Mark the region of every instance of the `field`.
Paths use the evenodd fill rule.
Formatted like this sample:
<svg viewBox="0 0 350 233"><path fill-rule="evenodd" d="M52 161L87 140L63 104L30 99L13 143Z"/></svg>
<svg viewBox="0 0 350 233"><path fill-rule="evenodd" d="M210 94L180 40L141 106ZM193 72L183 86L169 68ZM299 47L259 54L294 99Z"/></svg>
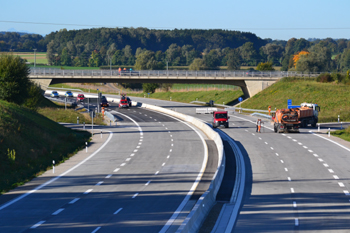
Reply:
<svg viewBox="0 0 350 233"><path fill-rule="evenodd" d="M25 59L29 62L34 64L34 51L32 52L14 52L9 54L13 54L15 56L19 56L24 59ZM47 64L46 52L36 52L36 64Z"/></svg>

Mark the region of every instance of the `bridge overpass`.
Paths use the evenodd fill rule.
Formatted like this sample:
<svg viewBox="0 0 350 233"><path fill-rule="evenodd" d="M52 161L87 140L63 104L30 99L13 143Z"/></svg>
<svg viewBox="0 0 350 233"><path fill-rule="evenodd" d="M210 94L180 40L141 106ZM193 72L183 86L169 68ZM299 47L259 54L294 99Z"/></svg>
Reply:
<svg viewBox="0 0 350 233"><path fill-rule="evenodd" d="M40 85L45 90L50 84L65 83L181 83L204 84L222 84L240 86L246 98L251 97L282 78L287 77L303 76L307 77L319 75L317 74L303 74L299 72L292 72L270 71L266 72L244 71L189 71L163 70L129 71L122 71L120 74L118 70L69 70L36 68L31 70L29 78Z"/></svg>

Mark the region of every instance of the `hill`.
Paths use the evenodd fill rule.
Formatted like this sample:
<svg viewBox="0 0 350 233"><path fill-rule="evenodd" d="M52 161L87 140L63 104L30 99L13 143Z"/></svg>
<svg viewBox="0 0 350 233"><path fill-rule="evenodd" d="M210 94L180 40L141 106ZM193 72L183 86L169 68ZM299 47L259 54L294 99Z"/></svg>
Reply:
<svg viewBox="0 0 350 233"><path fill-rule="evenodd" d="M85 143L90 137L90 133L83 131L75 131L64 127L40 114L26 108L0 100L0 189L0 193L20 185L36 176L51 167L53 159L59 163L70 157L74 153L83 147Z"/></svg>

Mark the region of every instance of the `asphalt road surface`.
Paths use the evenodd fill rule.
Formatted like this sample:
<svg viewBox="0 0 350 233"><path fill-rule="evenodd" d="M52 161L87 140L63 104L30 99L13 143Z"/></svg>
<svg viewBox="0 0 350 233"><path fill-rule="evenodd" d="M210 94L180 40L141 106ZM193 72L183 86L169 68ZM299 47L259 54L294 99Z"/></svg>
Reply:
<svg viewBox="0 0 350 233"><path fill-rule="evenodd" d="M203 140L191 127L173 118L164 115L138 108L132 108L128 110L114 110L112 106L110 111L118 118L119 127L101 128L112 132L104 131L103 136L107 141L98 153L83 157L84 160L68 172L59 177L52 175L52 182L19 200L8 205L0 204L0 232L147 232L160 232L174 218L174 214L195 189L194 181L199 176L204 163L204 147ZM102 130L95 127L96 133Z"/></svg>
<svg viewBox="0 0 350 233"><path fill-rule="evenodd" d="M350 148L350 143L334 137L328 138L324 129L328 129L328 125L321 125L322 134L317 134L317 128L301 129L300 133L277 134L273 132L273 126L266 120L261 133L256 133L256 118L235 113L230 120L230 129L220 128L236 141L245 155L246 171L246 185L243 203L234 231L237 232L350 232L350 226ZM154 100L139 98L131 98L134 100L166 107L197 117L209 122L212 116L195 114L195 106L187 104L179 104L174 102ZM333 124L332 127L339 128L339 124Z"/></svg>

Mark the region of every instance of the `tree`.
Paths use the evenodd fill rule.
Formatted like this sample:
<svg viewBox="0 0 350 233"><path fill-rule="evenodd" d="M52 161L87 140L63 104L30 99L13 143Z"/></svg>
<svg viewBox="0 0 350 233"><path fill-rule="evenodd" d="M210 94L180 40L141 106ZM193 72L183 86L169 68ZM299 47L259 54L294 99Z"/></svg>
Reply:
<svg viewBox="0 0 350 233"><path fill-rule="evenodd" d="M47 50L46 57L47 59L49 64L53 64L54 62L55 57L54 50L54 42L53 40L49 42L47 46Z"/></svg>
<svg viewBox="0 0 350 233"><path fill-rule="evenodd" d="M196 58L196 60L195 58L191 64L190 63L189 70L206 70L207 68L206 64L204 60L200 58Z"/></svg>
<svg viewBox="0 0 350 233"><path fill-rule="evenodd" d="M217 69L217 68L220 64L220 56L217 50L211 50L209 53L204 56L204 60L206 65L209 69Z"/></svg>
<svg viewBox="0 0 350 233"><path fill-rule="evenodd" d="M262 71L271 71L275 70L273 67L273 63L271 62L268 62L264 63L259 63L257 67L257 70Z"/></svg>
<svg viewBox="0 0 350 233"><path fill-rule="evenodd" d="M248 42L246 43L240 47L239 46L240 51L240 55L243 61L245 61L247 65L255 65L258 57L257 51L255 49L252 42Z"/></svg>
<svg viewBox="0 0 350 233"><path fill-rule="evenodd" d="M68 50L69 49L65 48L62 50L61 57L61 65L66 66L71 66L72 62L70 54L69 55Z"/></svg>
<svg viewBox="0 0 350 233"><path fill-rule="evenodd" d="M30 71L29 67L27 67L23 59L19 57L15 57L11 55L4 54L0 56L0 99L10 102L13 102L17 104L21 104L25 101L28 96L28 88L30 84L28 78Z"/></svg>
<svg viewBox="0 0 350 233"><path fill-rule="evenodd" d="M158 63L155 59L154 52L147 50L137 55L134 68L136 69L134 70L154 70L158 68Z"/></svg>
<svg viewBox="0 0 350 233"><path fill-rule="evenodd" d="M240 60L239 51L236 49L232 50L230 50L226 56L227 60L227 69L230 70L239 70L240 68Z"/></svg>
<svg viewBox="0 0 350 233"><path fill-rule="evenodd" d="M144 93L154 93L155 91L159 86L157 83L143 83L142 86Z"/></svg>

